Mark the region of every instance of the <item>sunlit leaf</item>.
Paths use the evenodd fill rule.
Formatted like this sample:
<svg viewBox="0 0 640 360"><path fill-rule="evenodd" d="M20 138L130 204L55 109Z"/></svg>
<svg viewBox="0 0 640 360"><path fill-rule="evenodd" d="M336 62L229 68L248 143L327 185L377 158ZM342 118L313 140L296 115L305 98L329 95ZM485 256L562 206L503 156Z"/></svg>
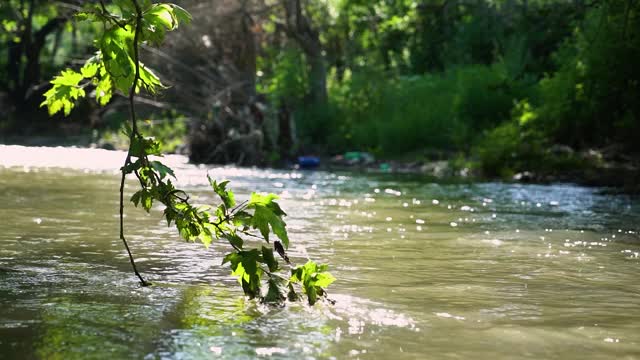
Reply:
<svg viewBox="0 0 640 360"><path fill-rule="evenodd" d="M219 183L211 178L208 174L207 177L215 193L220 197L227 209L231 209L236 203L234 194L231 190L227 190L226 187L229 181L223 181Z"/></svg>
<svg viewBox="0 0 640 360"><path fill-rule="evenodd" d="M64 112L65 116L68 116L75 105L75 101L85 96L85 90L78 85L83 78L82 74L76 72L72 70L68 69L63 71L51 81L52 87L44 94L45 99L40 106L47 106L50 115L54 115L60 111Z"/></svg>

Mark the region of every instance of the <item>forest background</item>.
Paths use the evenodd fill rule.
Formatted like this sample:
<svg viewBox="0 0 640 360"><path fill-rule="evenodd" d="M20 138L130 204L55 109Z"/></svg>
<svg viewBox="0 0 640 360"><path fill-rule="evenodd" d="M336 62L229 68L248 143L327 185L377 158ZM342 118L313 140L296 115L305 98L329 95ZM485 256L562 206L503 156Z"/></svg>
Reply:
<svg viewBox="0 0 640 360"><path fill-rule="evenodd" d="M195 16L191 25L168 37L164 47L143 46L142 60L156 70L169 88L159 97L136 97L147 132L161 139L169 151L186 152L194 162L281 166L294 163L297 155L314 155L329 158L359 151L382 159L367 166L388 169L380 166L392 159L424 170L432 162L445 162L452 175L475 173L478 177L546 181L566 180L603 185L621 185L638 189L640 112L640 1L630 0L369 0L185 0L176 2ZM71 116L58 115L52 120L41 105L51 77L66 67L80 68L87 55L95 51L91 40L102 30L77 20L71 15L94 2L75 0L10 0L0 3L0 142L38 144L56 139L56 143L116 147L127 145L121 130L128 117L126 97L115 94L110 98L101 97L97 86L91 84L87 90L100 98L103 104L82 100Z"/></svg>

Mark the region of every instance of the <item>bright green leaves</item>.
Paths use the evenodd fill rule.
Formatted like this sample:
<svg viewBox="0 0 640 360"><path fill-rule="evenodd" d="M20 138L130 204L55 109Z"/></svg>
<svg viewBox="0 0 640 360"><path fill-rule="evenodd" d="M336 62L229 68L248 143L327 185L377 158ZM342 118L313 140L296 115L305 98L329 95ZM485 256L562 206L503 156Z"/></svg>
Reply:
<svg viewBox="0 0 640 360"><path fill-rule="evenodd" d="M260 297L261 279L263 271L258 263L262 261L261 255L257 249L253 249L249 251L239 251L226 255L223 261L223 265L229 261L232 271L232 275L237 276L246 295L250 298Z"/></svg>
<svg viewBox="0 0 640 360"><path fill-rule="evenodd" d="M81 73L82 77L89 79L90 79L96 76L99 71L101 67L101 66L100 62L98 62L96 57L92 57L94 58L89 59L81 69Z"/></svg>
<svg viewBox="0 0 640 360"><path fill-rule="evenodd" d="M118 27L113 27L105 32L98 45L107 72L113 80L115 87L123 93L127 93L133 84L135 75L135 64L133 58L133 47L134 31L132 25L124 28Z"/></svg>
<svg viewBox="0 0 640 360"><path fill-rule="evenodd" d="M158 89L164 89L166 88L161 82L158 76L152 71L144 65L145 64L140 63L140 82L142 87L149 93L153 95L157 93ZM135 90L139 92L139 89Z"/></svg>
<svg viewBox="0 0 640 360"><path fill-rule="evenodd" d="M135 91L138 92L143 89L152 95L165 88L156 74L141 62L136 64L134 46L147 42L153 45L161 44L167 31L177 30L179 24L190 22L191 16L186 10L174 4L160 3L153 4L150 0L138 0L142 11L141 30L138 35L138 44L134 44L137 14L134 0L113 0L120 13L110 13L98 6L76 15L76 20L103 23L105 30L102 36L96 43L98 50L97 55L87 61L79 72L67 69L51 81L52 88L45 93L45 99L40 106L47 106L50 116L59 112L69 115L77 100L85 96L85 86L91 84L95 87L95 99L103 107L111 100L114 88L125 94L134 86L136 67L139 71L139 80L135 85ZM81 84L82 79L89 79L92 81Z"/></svg>
<svg viewBox="0 0 640 360"><path fill-rule="evenodd" d="M214 191L221 199L227 209L230 209L236 205L234 193L230 190L227 190L226 186L228 185L229 181L224 181L219 184L209 176L207 176L208 180Z"/></svg>
<svg viewBox="0 0 640 360"><path fill-rule="evenodd" d="M68 116L75 105L75 101L85 96L85 91L80 85L80 83L83 79L83 74L68 69L63 71L51 81L52 87L44 94L45 99L40 106L47 106L50 115L54 115L60 111L64 112L65 116Z"/></svg>
<svg viewBox="0 0 640 360"><path fill-rule="evenodd" d="M110 75L102 60L100 51L97 55L87 60L79 72L69 69L63 71L51 81L52 87L45 94L45 99L40 106L47 106L50 116L60 111L64 112L65 116L68 116L75 105L76 101L86 95L84 88L92 83L96 87L95 96L97 101L100 105L104 106L111 100L114 84ZM91 80L86 82L82 83L83 80Z"/></svg>
<svg viewBox="0 0 640 360"><path fill-rule="evenodd" d="M262 195L255 193L253 193L248 204L247 208L254 209L253 219L250 223L254 229L258 229L267 242L269 239L270 225L274 234L281 239L284 245L285 249L289 247L289 239L286 229L286 225L282 217L287 215L274 200L278 198L276 195L272 194Z"/></svg>
<svg viewBox="0 0 640 360"><path fill-rule="evenodd" d="M105 67L101 65L100 72L100 79L95 79L96 89L96 95L95 93L96 101L102 106L106 106L112 98L114 84L112 80L110 75L106 71Z"/></svg>
<svg viewBox="0 0 640 360"><path fill-rule="evenodd" d="M326 295L325 288L335 281L335 279L331 274L327 272L329 266L325 265L318 265L310 260L304 265L298 266L291 270L292 274L290 280L291 283L302 283L302 287L307 297L309 304L312 305L316 302L318 298Z"/></svg>
<svg viewBox="0 0 640 360"><path fill-rule="evenodd" d="M209 178L210 183L214 191L224 203L217 208L218 226L224 229L222 236L228 239L236 251L226 255L222 264L230 263L232 274L236 276L241 284L245 294L251 298L259 298L266 303L280 303L287 298L293 301L299 299L300 295L296 291L296 287L301 287L306 295L308 303L312 305L316 303L319 298L326 297L326 289L335 279L327 271L327 265L316 265L312 260L303 266L299 266L293 269L291 277L287 279L277 274L282 270L273 252L277 252L289 264L289 259L282 244L278 241L273 241L273 247L263 245L259 248L247 249L242 247L247 245L240 235L245 233L246 227L252 227L260 232L264 240L268 242L269 235L272 231L284 242L289 243L283 218L286 215L275 200L279 197L273 194L264 195L253 193L248 202L244 202L237 206L233 194L227 187L228 181L219 183ZM268 279L263 280L265 273ZM236 207L229 211L232 206Z"/></svg>
<svg viewBox="0 0 640 360"><path fill-rule="evenodd" d="M148 9L144 11L143 18L143 28L142 33L144 40L154 45L158 45L162 43L164 39L166 31L171 31L176 29L180 23L189 23L191 20L191 15L184 9L174 4L169 4L164 3L160 4L154 4Z"/></svg>

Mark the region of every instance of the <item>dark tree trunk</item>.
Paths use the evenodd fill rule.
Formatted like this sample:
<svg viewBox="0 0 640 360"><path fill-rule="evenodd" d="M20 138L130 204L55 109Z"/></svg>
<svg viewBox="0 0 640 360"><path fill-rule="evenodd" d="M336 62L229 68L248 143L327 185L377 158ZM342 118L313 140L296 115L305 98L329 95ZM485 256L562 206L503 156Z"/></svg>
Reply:
<svg viewBox="0 0 640 360"><path fill-rule="evenodd" d="M279 109L278 110L278 139L277 141L280 152L281 159L286 161L291 160L295 139L294 125L290 110L285 101L282 101Z"/></svg>
<svg viewBox="0 0 640 360"><path fill-rule="evenodd" d="M40 56L47 36L60 28L68 19L64 17L57 17L49 20L44 26L34 33L32 23L37 1L31 0L28 3L27 15L24 19L24 30L20 36L20 41L18 42L11 40L8 43L8 59L7 68L9 79L9 94L18 111L22 111L34 106L30 103L31 91L34 86L38 85L41 80L41 71Z"/></svg>
<svg viewBox="0 0 640 360"><path fill-rule="evenodd" d="M283 0L286 14L286 24L285 29L289 37L296 41L306 56L310 69L310 90L309 97L313 102L322 104L326 103L327 99L326 77L327 77L324 57L322 53L322 45L320 41L319 32L313 28L310 19L303 14L301 0Z"/></svg>

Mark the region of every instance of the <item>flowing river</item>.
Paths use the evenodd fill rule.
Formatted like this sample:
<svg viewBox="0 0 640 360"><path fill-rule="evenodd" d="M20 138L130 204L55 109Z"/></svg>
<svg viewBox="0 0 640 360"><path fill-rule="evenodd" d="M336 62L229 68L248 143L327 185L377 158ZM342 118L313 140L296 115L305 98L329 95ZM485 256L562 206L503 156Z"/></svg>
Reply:
<svg viewBox="0 0 640 360"><path fill-rule="evenodd" d="M206 250L201 244L186 243L162 221L160 211L153 209L150 215L128 203L124 227L141 272L155 286L140 288L118 236L118 170L124 158L123 152L68 148L34 148L0 145L0 359L252 359L256 358L319 359L640 359L640 202L637 198L571 185L548 186L493 183L465 184L438 184L407 176L271 170L190 165L182 156L167 156L164 161L175 169L179 185L194 194L198 203L208 204L215 200L205 178L229 179L238 199L247 198L252 190L278 193L286 213L291 242L290 257L299 264L308 257L329 264L331 273L338 279L328 290L336 305L292 303L284 307L269 307L245 299L235 277L220 263L229 245L215 244ZM126 190L130 196L136 185L131 179Z"/></svg>

